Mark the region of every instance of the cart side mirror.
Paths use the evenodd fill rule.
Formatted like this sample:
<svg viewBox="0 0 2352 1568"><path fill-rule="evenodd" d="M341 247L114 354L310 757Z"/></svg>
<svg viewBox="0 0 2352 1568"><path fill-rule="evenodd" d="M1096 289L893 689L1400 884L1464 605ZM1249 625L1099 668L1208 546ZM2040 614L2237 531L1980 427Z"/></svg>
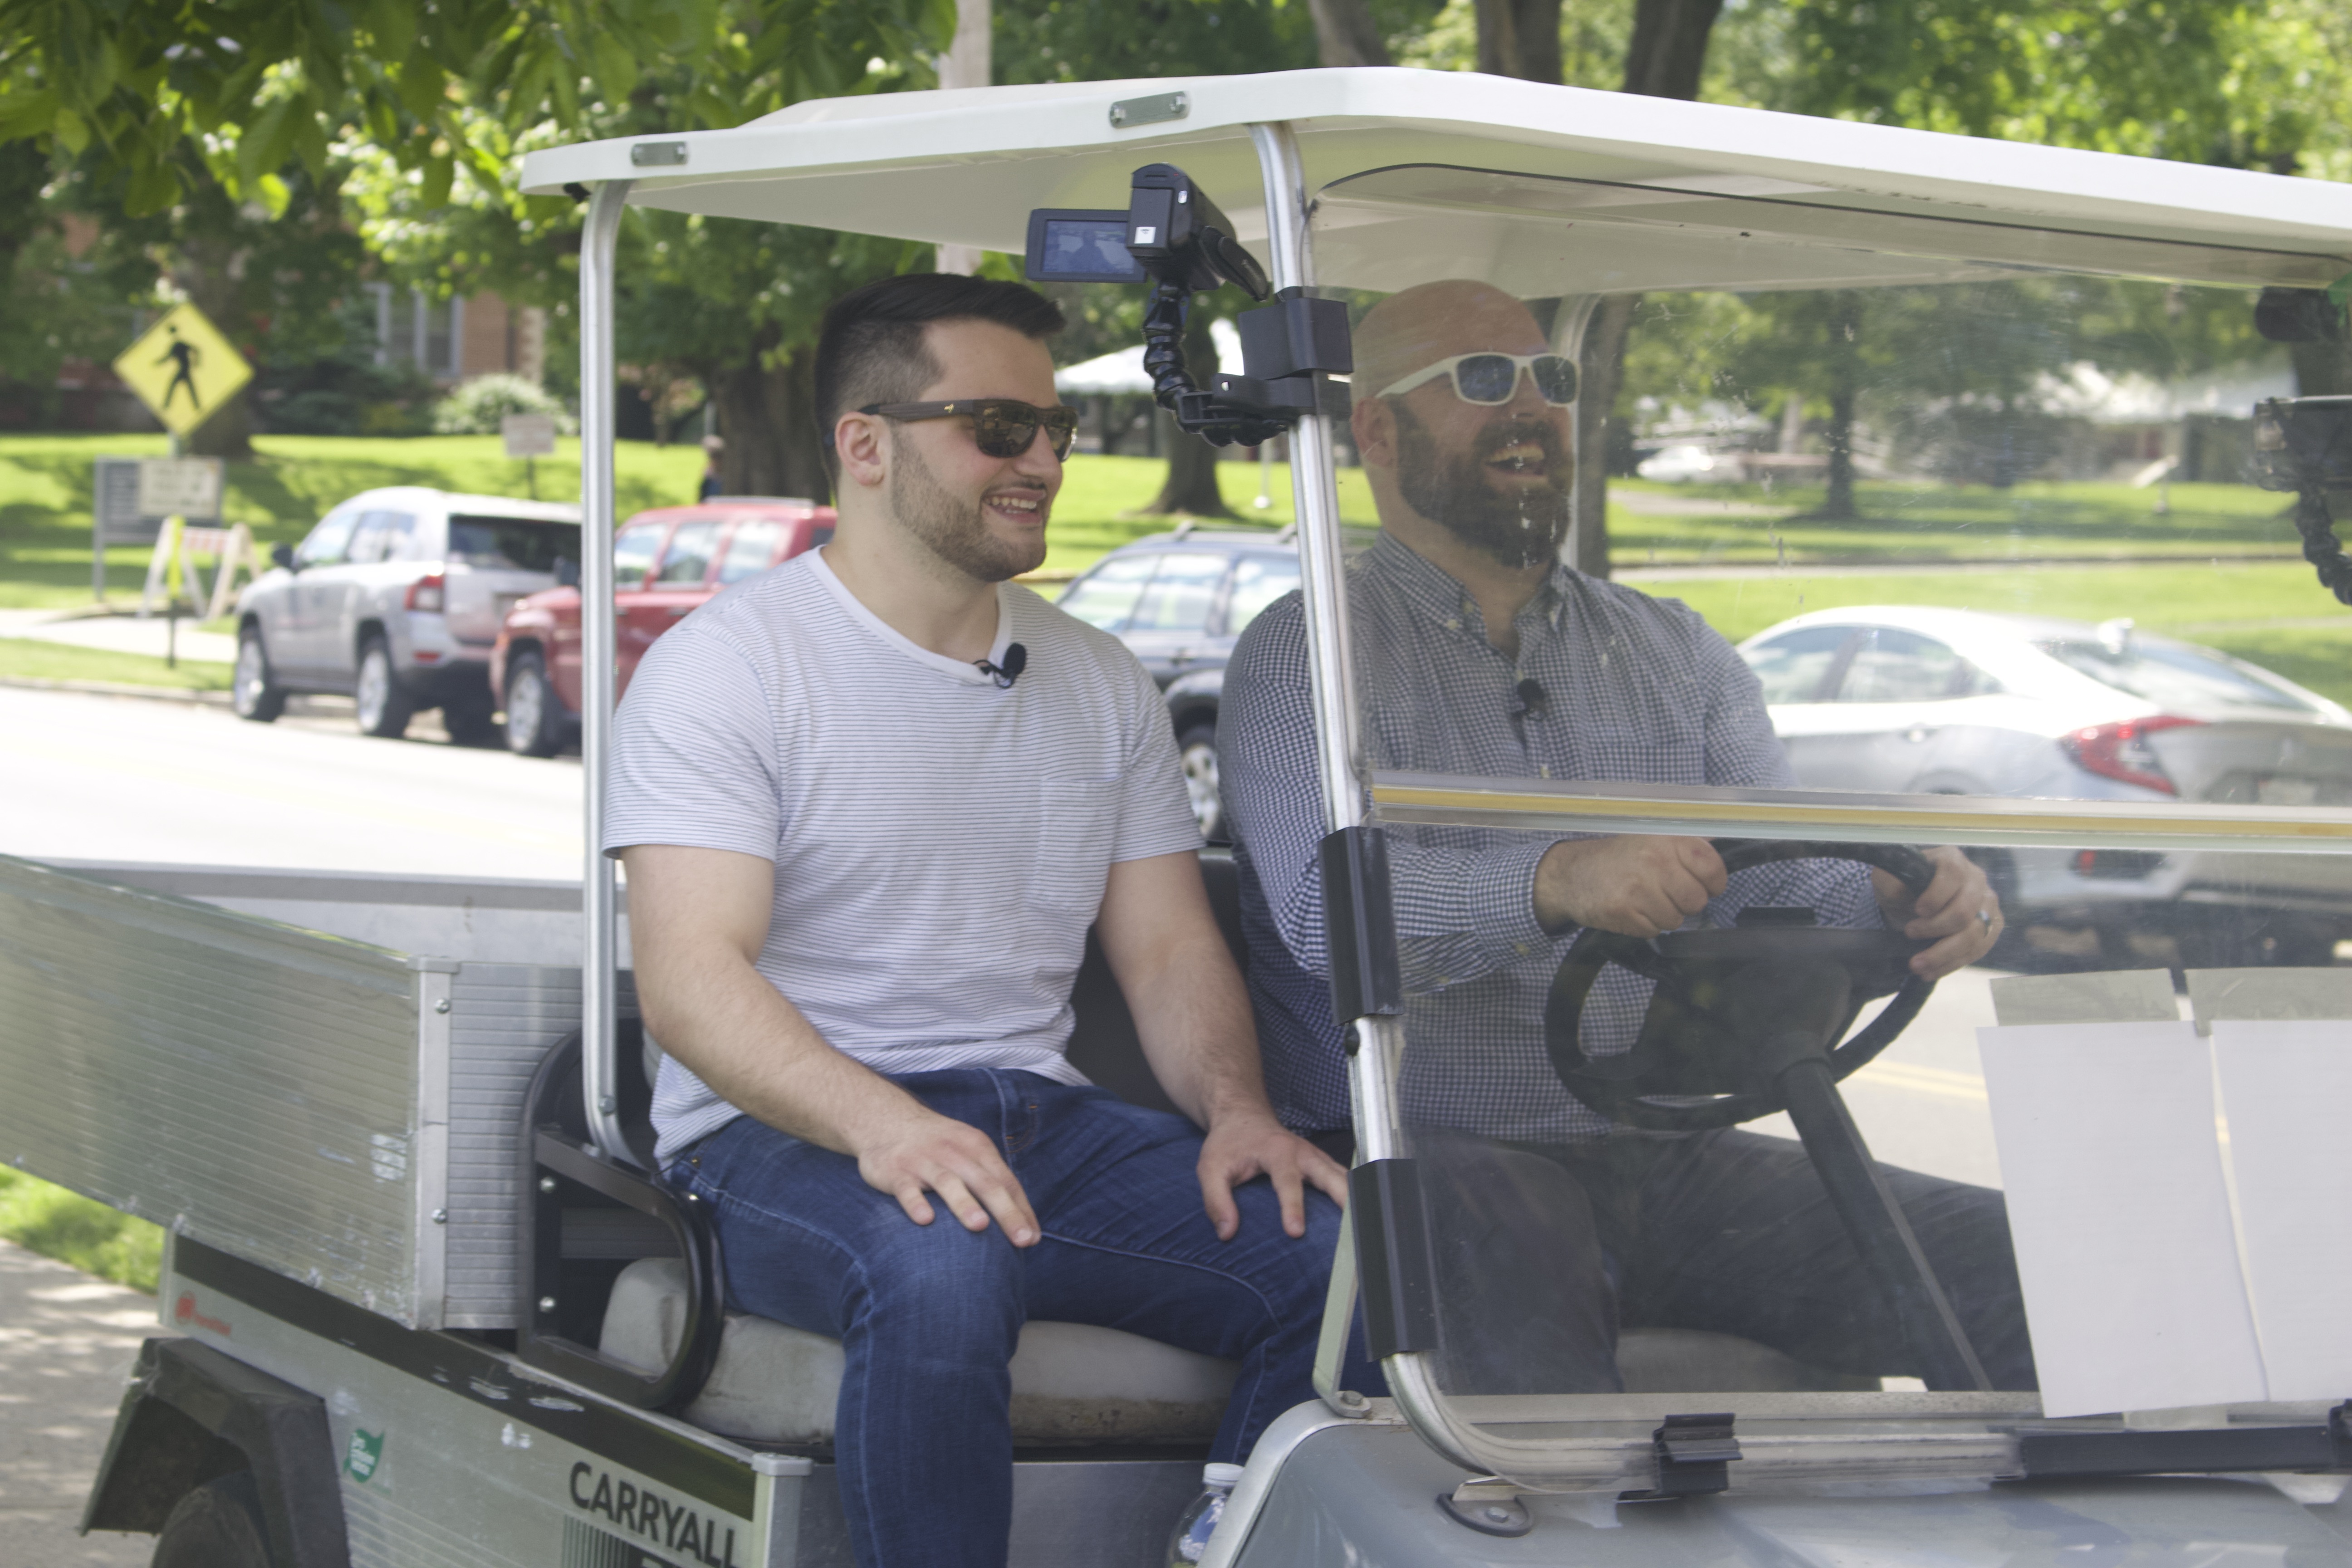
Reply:
<svg viewBox="0 0 2352 1568"><path fill-rule="evenodd" d="M579 563L570 558L559 557L554 563L554 576L557 586L576 588L580 583L581 571Z"/></svg>
<svg viewBox="0 0 2352 1568"><path fill-rule="evenodd" d="M299 571L293 546L281 542L271 548L270 558L273 564L290 573Z"/></svg>

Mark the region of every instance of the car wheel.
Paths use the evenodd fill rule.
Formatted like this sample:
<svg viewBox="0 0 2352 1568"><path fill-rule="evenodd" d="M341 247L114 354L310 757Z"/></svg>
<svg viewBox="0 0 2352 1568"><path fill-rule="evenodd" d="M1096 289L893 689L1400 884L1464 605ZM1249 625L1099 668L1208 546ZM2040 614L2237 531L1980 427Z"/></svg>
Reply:
<svg viewBox="0 0 2352 1568"><path fill-rule="evenodd" d="M509 750L519 755L551 758L561 749L562 735L560 703L546 675L543 658L536 651L523 650L509 661L506 682L505 742Z"/></svg>
<svg viewBox="0 0 2352 1568"><path fill-rule="evenodd" d="M362 733L380 738L403 738L415 708L412 699L402 689L394 675L388 646L381 637L371 637L362 648L355 689L356 719Z"/></svg>
<svg viewBox="0 0 2352 1568"><path fill-rule="evenodd" d="M1199 724L1185 731L1179 738L1180 759L1187 798L1203 839L1213 844L1227 841L1220 788L1220 777L1214 723Z"/></svg>
<svg viewBox="0 0 2352 1568"><path fill-rule="evenodd" d="M271 1568L257 1487L249 1471L239 1470L201 1485L181 1497L163 1521L151 1560L151 1568Z"/></svg>
<svg viewBox="0 0 2352 1568"><path fill-rule="evenodd" d="M274 722L283 712L287 695L283 688L276 684L258 627L248 625L240 631L232 684L232 709L241 719L262 723Z"/></svg>

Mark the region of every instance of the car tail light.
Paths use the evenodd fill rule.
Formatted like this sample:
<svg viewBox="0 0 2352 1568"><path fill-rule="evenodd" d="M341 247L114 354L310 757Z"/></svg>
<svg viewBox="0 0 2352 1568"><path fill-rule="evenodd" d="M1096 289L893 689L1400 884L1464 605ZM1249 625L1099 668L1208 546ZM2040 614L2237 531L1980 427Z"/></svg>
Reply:
<svg viewBox="0 0 2352 1568"><path fill-rule="evenodd" d="M404 598L406 610L442 613L446 606L446 578L444 574L435 573L420 579L409 587Z"/></svg>
<svg viewBox="0 0 2352 1568"><path fill-rule="evenodd" d="M2200 724L2205 721L2182 717L2160 715L2088 727L2071 732L2060 744L2077 763L2096 774L2175 795L2179 791L2146 738L2163 730Z"/></svg>

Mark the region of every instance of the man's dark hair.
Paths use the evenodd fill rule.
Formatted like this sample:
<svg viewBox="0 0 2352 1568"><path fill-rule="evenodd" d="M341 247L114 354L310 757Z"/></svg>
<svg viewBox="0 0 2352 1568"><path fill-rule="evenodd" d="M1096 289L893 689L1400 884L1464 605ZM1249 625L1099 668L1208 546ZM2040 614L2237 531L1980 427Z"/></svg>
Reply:
<svg viewBox="0 0 2352 1568"><path fill-rule="evenodd" d="M927 349L924 328L936 321L981 320L1002 325L1040 341L1060 331L1066 323L1060 307L1024 285L949 273L916 273L893 277L863 286L836 300L825 313L814 368L815 415L828 471L838 479L838 458L832 447L831 435L843 413L877 403L912 401L940 374L940 367Z"/></svg>

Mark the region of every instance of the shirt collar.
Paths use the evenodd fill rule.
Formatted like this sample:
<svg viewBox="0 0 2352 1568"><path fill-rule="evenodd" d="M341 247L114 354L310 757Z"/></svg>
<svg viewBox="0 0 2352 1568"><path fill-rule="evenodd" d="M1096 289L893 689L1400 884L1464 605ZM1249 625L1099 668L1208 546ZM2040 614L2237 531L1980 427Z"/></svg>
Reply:
<svg viewBox="0 0 2352 1568"><path fill-rule="evenodd" d="M1483 624L1474 598L1458 580L1382 529L1366 556L1367 567L1391 582L1415 614L1435 624L1485 640ZM1573 569L1557 563L1541 588L1515 618L1522 636L1523 655L1528 631L1538 626L1548 631L1558 631Z"/></svg>

